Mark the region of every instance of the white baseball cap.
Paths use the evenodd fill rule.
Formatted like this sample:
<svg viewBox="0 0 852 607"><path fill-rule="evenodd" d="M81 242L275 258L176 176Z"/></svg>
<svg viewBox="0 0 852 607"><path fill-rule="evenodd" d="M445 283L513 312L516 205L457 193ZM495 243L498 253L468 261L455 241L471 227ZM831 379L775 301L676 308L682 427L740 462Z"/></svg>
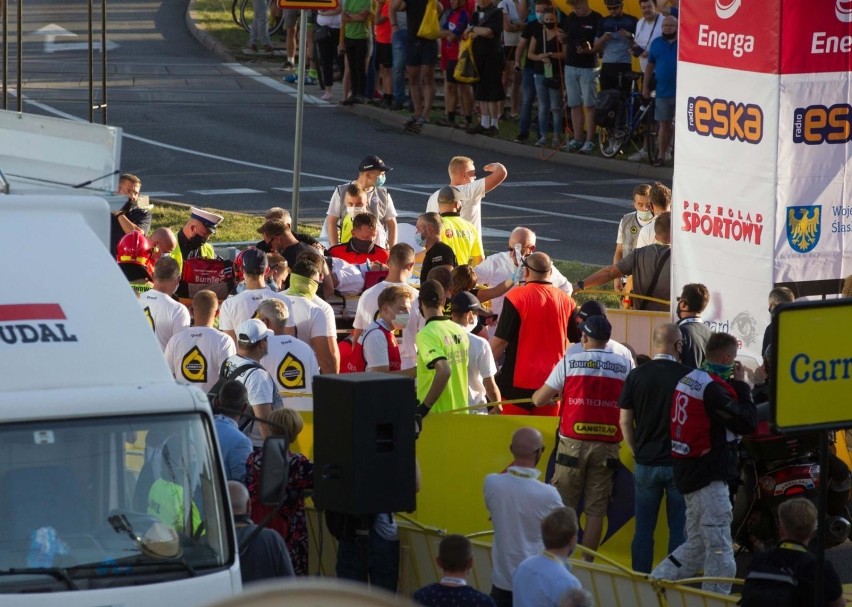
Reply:
<svg viewBox="0 0 852 607"><path fill-rule="evenodd" d="M248 319L238 326L237 335L238 340L241 345L253 345L265 339L274 335L272 331L268 329L264 323L258 319Z"/></svg>

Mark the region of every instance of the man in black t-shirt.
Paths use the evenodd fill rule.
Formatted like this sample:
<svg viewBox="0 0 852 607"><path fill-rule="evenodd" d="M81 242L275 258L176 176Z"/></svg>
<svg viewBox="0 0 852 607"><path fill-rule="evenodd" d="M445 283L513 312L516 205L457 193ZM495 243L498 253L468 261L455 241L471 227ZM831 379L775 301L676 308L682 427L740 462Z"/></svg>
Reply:
<svg viewBox="0 0 852 607"><path fill-rule="evenodd" d="M676 315L678 319L677 324L681 332L683 343L681 361L686 365L692 368L700 368L705 358L706 345L712 333L708 325L703 322L700 316L709 303L709 291L705 285L698 283L691 283L684 286L677 300Z"/></svg>
<svg viewBox="0 0 852 607"><path fill-rule="evenodd" d="M571 109L572 123L574 127L574 138L563 147L567 151L579 151L585 147L589 154L594 148L593 139L595 134L594 109L596 102L596 73L597 55L592 49L602 16L597 12L590 9L588 0L576 0L573 4L573 11L561 18L560 27L564 33L561 41L566 45L567 49L564 72L566 91L566 103Z"/></svg>
<svg viewBox="0 0 852 607"><path fill-rule="evenodd" d="M111 251L114 255L118 243L124 235L134 231L138 231L146 235L150 229L152 218L151 211L137 206L138 199L141 189L141 180L138 176L128 173L120 175L116 194L127 196L127 202L122 208L111 215Z"/></svg>
<svg viewBox="0 0 852 607"><path fill-rule="evenodd" d="M440 241L443 223L440 214L432 212L420 214L416 223L415 243L425 248L425 254L421 266L420 275L421 281L425 281L432 268L440 266L446 266L453 268L457 266L457 260L453 249L448 245Z"/></svg>
<svg viewBox="0 0 852 607"><path fill-rule="evenodd" d="M625 440L634 455L634 472L636 529L632 544L632 569L649 574L653 566L654 536L657 517L664 491L666 495L666 507L669 530L668 554L672 552L684 541L685 523L685 500L674 484L674 475L671 457L670 419L672 398L678 381L692 370L679 362L681 339L680 331L676 325L666 324L656 327L653 336L653 360L632 370L627 377L619 402L621 410L620 423Z"/></svg>
<svg viewBox="0 0 852 607"><path fill-rule="evenodd" d="M503 13L493 0L480 0L479 9L473 14L465 36L473 39L472 49L480 80L474 84L474 99L480 103L481 123L466 130L470 134L484 134L490 137L498 134L499 118L502 114L505 97L505 92L502 82L504 60L501 42L503 30Z"/></svg>

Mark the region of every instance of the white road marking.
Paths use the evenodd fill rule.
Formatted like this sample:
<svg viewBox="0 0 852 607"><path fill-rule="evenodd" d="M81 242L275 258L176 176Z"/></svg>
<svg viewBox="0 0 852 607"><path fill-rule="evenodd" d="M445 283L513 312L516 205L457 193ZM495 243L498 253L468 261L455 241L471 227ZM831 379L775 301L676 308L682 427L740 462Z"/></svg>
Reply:
<svg viewBox="0 0 852 607"><path fill-rule="evenodd" d="M206 196L219 195L255 194L265 193L264 191L246 188L232 188L230 189L222 189L200 190L188 190L192 193Z"/></svg>
<svg viewBox="0 0 852 607"><path fill-rule="evenodd" d="M79 37L76 33L70 31L54 23L51 23L33 32L32 35L45 37L43 52L46 54L51 54L57 52L81 50L87 50L89 46L88 42L56 42L56 37ZM110 51L119 47L120 44L107 40L107 50ZM94 51L101 52L101 40L95 40L92 44Z"/></svg>
<svg viewBox="0 0 852 607"><path fill-rule="evenodd" d="M594 202L616 206L629 210L633 207L630 201L620 197L608 197L588 195L583 195L571 193L558 193L569 198L574 198Z"/></svg>
<svg viewBox="0 0 852 607"><path fill-rule="evenodd" d="M239 74L278 91L294 97L298 97L298 89L261 74L254 70L246 66L236 63L225 63L224 66ZM334 107L333 105L313 95L304 94L304 102L319 107Z"/></svg>

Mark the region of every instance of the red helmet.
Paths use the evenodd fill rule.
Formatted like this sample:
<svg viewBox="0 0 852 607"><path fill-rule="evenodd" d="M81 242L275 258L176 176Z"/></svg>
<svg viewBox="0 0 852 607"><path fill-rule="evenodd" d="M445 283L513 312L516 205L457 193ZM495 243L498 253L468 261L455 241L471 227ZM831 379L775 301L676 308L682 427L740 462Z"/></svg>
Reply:
<svg viewBox="0 0 852 607"><path fill-rule="evenodd" d="M234 261L234 270L235 278L237 282L242 282L244 279L244 269L243 260L244 256L247 251L257 249L253 246L250 246L245 249L239 251Z"/></svg>
<svg viewBox="0 0 852 607"><path fill-rule="evenodd" d="M141 232L133 231L122 237L117 246L116 253L116 259L119 264L131 264L140 266L145 269L150 280L152 278L154 263L151 258L152 252L152 247L149 241Z"/></svg>

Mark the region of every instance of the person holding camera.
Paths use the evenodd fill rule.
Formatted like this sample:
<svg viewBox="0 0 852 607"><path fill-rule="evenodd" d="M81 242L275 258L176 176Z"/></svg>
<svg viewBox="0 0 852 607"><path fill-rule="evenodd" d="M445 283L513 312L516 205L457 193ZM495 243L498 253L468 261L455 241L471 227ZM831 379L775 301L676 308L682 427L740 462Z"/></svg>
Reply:
<svg viewBox="0 0 852 607"><path fill-rule="evenodd" d="M633 46L636 27L638 21L636 17L624 13L623 6L623 0L605 0L605 6L609 14L600 20L593 48L594 53L603 53L600 75L600 91L611 89L620 89L626 94L630 89L631 81L622 78L622 74L629 73L632 68L630 50Z"/></svg>
<svg viewBox="0 0 852 607"><path fill-rule="evenodd" d="M597 99L595 79L596 75L597 55L592 48L602 15L590 8L588 0L574 0L570 3L573 11L561 17L560 28L564 33L562 41L567 48L564 70L564 77L566 93L566 103L570 108L574 134L574 138L563 147L564 151L590 153L596 148L593 141L595 134L594 110Z"/></svg>

